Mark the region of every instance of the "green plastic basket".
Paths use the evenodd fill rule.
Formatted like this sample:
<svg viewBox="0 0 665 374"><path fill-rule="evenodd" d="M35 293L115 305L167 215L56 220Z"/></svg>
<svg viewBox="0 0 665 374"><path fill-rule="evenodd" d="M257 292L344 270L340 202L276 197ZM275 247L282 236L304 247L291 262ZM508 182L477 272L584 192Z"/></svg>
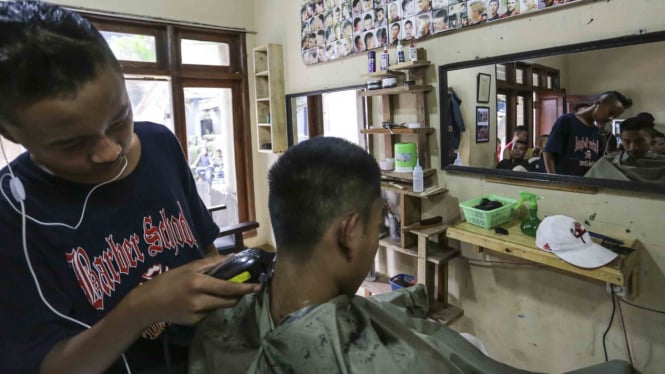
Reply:
<svg viewBox="0 0 665 374"><path fill-rule="evenodd" d="M466 221L472 224L485 228L491 228L502 224L511 220L514 205L517 203L517 200L491 194L463 202L459 204L463 211ZM490 211L485 211L473 207L480 203L483 198L501 202L504 206Z"/></svg>

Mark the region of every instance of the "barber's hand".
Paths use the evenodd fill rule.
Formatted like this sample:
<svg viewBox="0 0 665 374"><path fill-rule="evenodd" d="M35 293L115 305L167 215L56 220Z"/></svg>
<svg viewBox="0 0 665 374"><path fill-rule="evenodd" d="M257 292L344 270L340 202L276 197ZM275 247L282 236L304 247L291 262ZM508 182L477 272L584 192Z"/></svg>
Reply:
<svg viewBox="0 0 665 374"><path fill-rule="evenodd" d="M209 312L215 309L232 307L237 304L239 300L243 295L259 291L261 285L227 282L204 273L223 262L228 256L213 256L191 262L166 272L144 283L130 292L127 297L128 301L135 307L141 318L145 318L146 326L158 321L163 321L187 325L195 324Z"/></svg>

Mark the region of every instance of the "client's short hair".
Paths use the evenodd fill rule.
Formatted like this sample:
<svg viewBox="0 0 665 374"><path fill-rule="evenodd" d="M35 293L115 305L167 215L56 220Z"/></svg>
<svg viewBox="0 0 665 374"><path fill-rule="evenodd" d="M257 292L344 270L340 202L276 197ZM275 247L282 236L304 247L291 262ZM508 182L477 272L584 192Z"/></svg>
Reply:
<svg viewBox="0 0 665 374"><path fill-rule="evenodd" d="M296 255L301 258L306 258L308 250L316 244L332 221L344 214L354 211L360 213L364 223L369 221L371 207L375 200L380 197L380 186L381 176L379 168L373 157L360 147L343 139L330 137L316 137L289 148L278 160L269 171L269 211L277 247L282 253Z"/></svg>

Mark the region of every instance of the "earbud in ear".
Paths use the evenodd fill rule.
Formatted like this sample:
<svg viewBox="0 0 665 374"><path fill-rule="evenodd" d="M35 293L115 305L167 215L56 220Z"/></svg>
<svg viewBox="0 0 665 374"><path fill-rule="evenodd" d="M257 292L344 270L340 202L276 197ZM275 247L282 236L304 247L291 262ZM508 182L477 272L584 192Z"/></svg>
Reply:
<svg viewBox="0 0 665 374"><path fill-rule="evenodd" d="M12 195L16 201L20 202L25 200L26 196L25 190L22 183L18 177L14 176L12 176L9 181L9 185L10 189Z"/></svg>

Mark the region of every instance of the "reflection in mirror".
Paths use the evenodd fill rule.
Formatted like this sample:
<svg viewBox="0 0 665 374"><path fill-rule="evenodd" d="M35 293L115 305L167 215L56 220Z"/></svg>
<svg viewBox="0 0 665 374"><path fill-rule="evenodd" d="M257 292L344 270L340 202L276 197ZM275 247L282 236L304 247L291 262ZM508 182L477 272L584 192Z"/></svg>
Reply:
<svg viewBox="0 0 665 374"><path fill-rule="evenodd" d="M516 177L516 170L525 171L519 178L558 181L605 186L592 178L665 184L665 157L656 152L648 151L653 141L655 151L659 142L665 143L665 139L657 135L665 130L665 76L661 73L665 62L665 32L629 37L487 59L453 64L440 67L442 128L452 129L450 99L454 94L462 102L459 106L466 130L462 134L458 149L453 148L457 142L442 133L442 148L446 147L448 156L442 158L442 165L450 170L460 169L450 165L459 151L465 171ZM584 177L588 170L579 171L578 176L556 177L546 173L543 150L549 148L561 132L552 127L563 115L573 118L594 133L594 138L570 134L570 126L560 126L571 140L568 144L582 155L578 160L592 166L596 160L602 172L593 172ZM490 142L476 142L476 106L490 106ZM489 74L492 80L489 104L477 104L477 77L479 73ZM614 109L615 100L597 100L601 94L613 89L632 99L632 107ZM653 115L649 126L641 125L632 120L631 130L623 134L626 141L622 141L621 122L644 112ZM625 148L635 148L637 143L645 151L636 153ZM598 150L600 162L588 153Z"/></svg>
<svg viewBox="0 0 665 374"><path fill-rule="evenodd" d="M363 139L360 135L360 130L362 126L363 111L357 96L358 87L354 86L322 91L299 93L286 95L288 128L290 146L316 136L328 136L339 137L360 145Z"/></svg>

